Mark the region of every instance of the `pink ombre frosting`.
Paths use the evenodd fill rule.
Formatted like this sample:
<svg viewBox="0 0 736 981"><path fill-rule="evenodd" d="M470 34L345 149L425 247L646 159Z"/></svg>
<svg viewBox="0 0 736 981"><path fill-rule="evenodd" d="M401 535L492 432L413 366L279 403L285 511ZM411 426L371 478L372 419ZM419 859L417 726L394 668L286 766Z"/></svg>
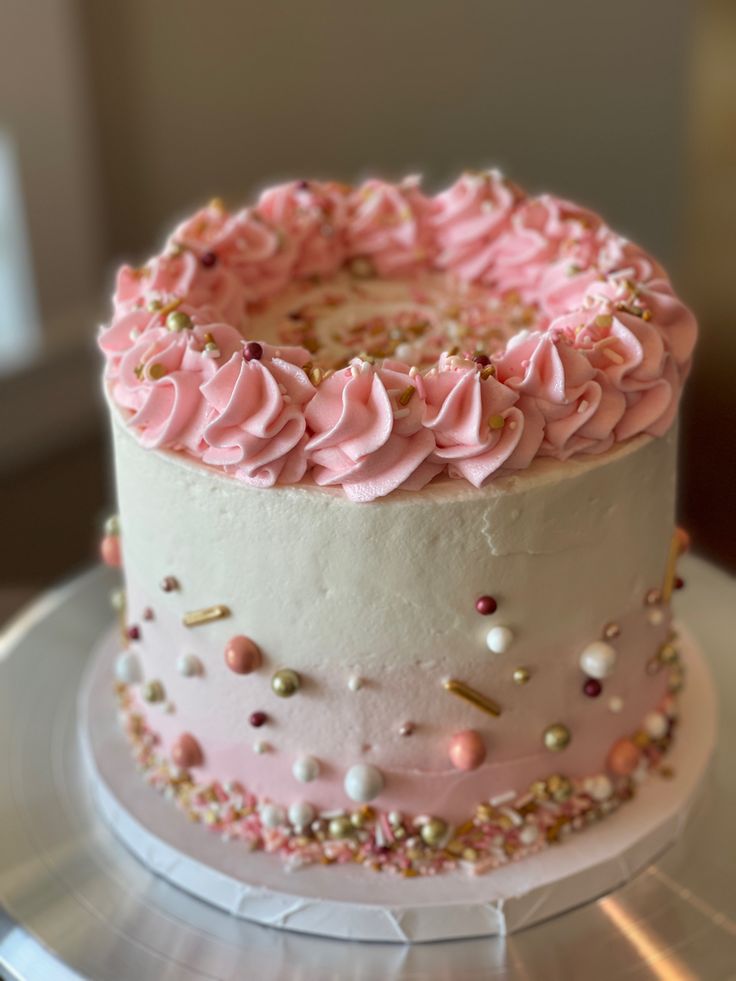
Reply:
<svg viewBox="0 0 736 981"><path fill-rule="evenodd" d="M481 486L495 474L526 468L535 457L599 453L640 433L663 435L673 420L697 334L696 322L655 260L608 228L596 214L549 195L532 198L494 172L462 175L450 189L430 198L413 178L394 184L372 179L356 189L332 182L299 181L265 191L256 206L231 214L214 202L177 227L163 253L138 271L125 266L118 275L112 324L100 333L109 391L143 445L177 449L259 487L308 481L342 488L352 500L369 501L401 488L416 490L440 474ZM479 361L471 340L440 334L438 340L446 349L434 363L418 365L402 360L400 346L387 357L361 358L346 349L342 365L321 364L319 344L308 351L256 333L260 316L288 290L324 283L328 300L330 281L346 272L406 283L407 295L419 296L422 276L451 291L482 287L491 301L526 304L527 318ZM192 328L171 333L165 323L172 304L191 319ZM259 341L263 357L244 360L247 342Z"/></svg>

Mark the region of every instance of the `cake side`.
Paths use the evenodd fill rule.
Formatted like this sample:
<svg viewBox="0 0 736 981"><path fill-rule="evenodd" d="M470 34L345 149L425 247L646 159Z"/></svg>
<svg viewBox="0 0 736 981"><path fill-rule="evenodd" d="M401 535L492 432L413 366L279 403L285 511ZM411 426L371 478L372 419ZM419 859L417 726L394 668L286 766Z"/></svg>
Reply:
<svg viewBox="0 0 736 981"><path fill-rule="evenodd" d="M304 800L318 812L354 808L345 780L354 767L367 764L380 774L381 790L370 797L376 806L460 822L483 800L521 797L533 782L555 773L579 779L604 771L612 745L639 729L667 692L668 673L651 668L671 638L670 608L659 599L672 539L676 435L637 441L585 462L546 462L479 493L449 483L361 508L318 488L253 489L173 455L144 449L115 422L116 463L131 640L125 672L135 666L139 683L130 688L135 710L160 737L160 750L170 757L184 733L195 738L201 756L194 770L199 781L239 781L258 798L286 807ZM259 652L252 671L234 672L227 655L234 635L251 640ZM489 698L498 714L490 713L445 687L452 679ZM187 612L223 606L229 615L190 628L182 623ZM600 641L612 652L612 664L603 663L588 674L580 660ZM298 689L286 699L272 687L282 669L297 673ZM456 742L459 733L480 758L468 769ZM563 726L570 744L550 750L549 730ZM493 597L496 611L485 616L475 608L478 597ZM317 774L305 784L299 775L315 763Z"/></svg>

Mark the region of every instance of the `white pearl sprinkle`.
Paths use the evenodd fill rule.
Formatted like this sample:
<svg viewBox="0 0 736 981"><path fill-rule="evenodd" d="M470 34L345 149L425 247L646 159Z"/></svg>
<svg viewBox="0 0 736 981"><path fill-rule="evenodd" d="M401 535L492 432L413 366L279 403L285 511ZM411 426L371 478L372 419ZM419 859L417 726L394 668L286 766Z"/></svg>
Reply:
<svg viewBox="0 0 736 981"><path fill-rule="evenodd" d="M366 803L372 800L380 794L384 785L384 779L382 773L375 767L369 764L356 764L347 771L344 780L344 789L347 796L352 800L362 803Z"/></svg>
<svg viewBox="0 0 736 981"><path fill-rule="evenodd" d="M660 626L664 620L664 613L661 609L654 607L648 612L647 617L649 624L653 626Z"/></svg>
<svg viewBox="0 0 736 981"><path fill-rule="evenodd" d="M615 668L616 660L616 651L611 645L603 641L597 641L587 646L582 652L579 660L580 666L584 673L592 678L600 680L609 677Z"/></svg>
<svg viewBox="0 0 736 981"><path fill-rule="evenodd" d="M585 791L595 800L600 802L607 800L612 796L613 790L613 786L609 778L605 775L601 774L587 779L584 784Z"/></svg>
<svg viewBox="0 0 736 981"><path fill-rule="evenodd" d="M407 360L411 358L413 353L413 348L408 344L404 343L397 346L394 353L395 357L401 360Z"/></svg>
<svg viewBox="0 0 736 981"><path fill-rule="evenodd" d="M359 676L353 676L349 677L348 684L349 691L356 692L362 688L364 683L363 679Z"/></svg>
<svg viewBox="0 0 736 981"><path fill-rule="evenodd" d="M514 639L513 633L507 626L494 626L488 633L486 637L486 643L489 650L494 653L501 654L506 653L510 647Z"/></svg>
<svg viewBox="0 0 736 981"><path fill-rule="evenodd" d="M300 830L309 826L315 818L316 814L315 808L309 803L305 801L298 801L291 804L288 810L288 817L291 824L296 828Z"/></svg>
<svg viewBox="0 0 736 981"><path fill-rule="evenodd" d="M539 833L537 827L532 824L528 824L523 827L519 833L519 839L523 845L531 845L537 840Z"/></svg>
<svg viewBox="0 0 736 981"><path fill-rule="evenodd" d="M665 715L656 711L647 714L644 719L643 726L646 733L653 739L661 739L667 733L667 719Z"/></svg>
<svg viewBox="0 0 736 981"><path fill-rule="evenodd" d="M137 684L141 682L143 677L138 657L133 652L123 652L118 656L115 666L115 672L117 680L125 684Z"/></svg>
<svg viewBox="0 0 736 981"><path fill-rule="evenodd" d="M275 828L285 824L285 813L282 807L272 804L264 804L259 807L259 813L262 823L269 828Z"/></svg>
<svg viewBox="0 0 736 981"><path fill-rule="evenodd" d="M177 660L177 672L184 677L191 677L201 673L202 667L200 660L194 654L188 653L180 656Z"/></svg>
<svg viewBox="0 0 736 981"><path fill-rule="evenodd" d="M269 751L270 747L269 743L265 741L260 740L253 743L253 749L255 753L261 755Z"/></svg>
<svg viewBox="0 0 736 981"><path fill-rule="evenodd" d="M303 783L310 782L317 778L320 772L320 765L317 759L311 756L304 756L296 759L293 764L292 769L292 773L296 780Z"/></svg>
<svg viewBox="0 0 736 981"><path fill-rule="evenodd" d="M614 713L618 713L622 711L624 703L622 698L618 696L613 696L609 701L608 706L610 711Z"/></svg>
<svg viewBox="0 0 736 981"><path fill-rule="evenodd" d="M388 815L388 821L391 827L398 827L402 822L402 816L400 812L396 811L391 811Z"/></svg>

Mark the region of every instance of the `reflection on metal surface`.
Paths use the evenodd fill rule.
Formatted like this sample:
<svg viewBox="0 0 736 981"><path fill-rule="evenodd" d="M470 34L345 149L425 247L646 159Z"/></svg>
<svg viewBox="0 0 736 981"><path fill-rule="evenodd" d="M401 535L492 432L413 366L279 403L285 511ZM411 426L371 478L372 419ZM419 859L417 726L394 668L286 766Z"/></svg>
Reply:
<svg viewBox="0 0 736 981"><path fill-rule="evenodd" d="M639 921L628 912L620 901L613 897L605 897L598 901L598 906L617 928L624 937L634 948L643 961L660 981L698 981L697 977L685 965L681 964L671 950L661 943L653 930L644 923Z"/></svg>
<svg viewBox="0 0 736 981"><path fill-rule="evenodd" d="M681 885L659 868L653 866L646 872L673 892L682 900L687 903L710 920L716 926L724 930L732 936L736 937L736 922L732 920L724 913L718 910L710 904Z"/></svg>

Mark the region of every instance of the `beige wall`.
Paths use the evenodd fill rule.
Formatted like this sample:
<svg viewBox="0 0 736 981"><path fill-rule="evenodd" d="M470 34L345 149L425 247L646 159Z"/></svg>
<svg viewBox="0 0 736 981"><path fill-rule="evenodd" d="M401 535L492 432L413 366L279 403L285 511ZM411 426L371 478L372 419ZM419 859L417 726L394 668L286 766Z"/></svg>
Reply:
<svg viewBox="0 0 736 981"><path fill-rule="evenodd" d="M174 215L218 192L239 202L252 187L279 177L333 175L350 178L371 170L393 175L421 169L435 185L464 167L499 162L512 176L536 189L553 189L598 206L617 225L671 260L680 220L689 16L688 0L618 0L614 4L584 0L373 0L369 4L352 0L80 0L96 100L103 176L107 189L109 247L114 254L151 248Z"/></svg>

